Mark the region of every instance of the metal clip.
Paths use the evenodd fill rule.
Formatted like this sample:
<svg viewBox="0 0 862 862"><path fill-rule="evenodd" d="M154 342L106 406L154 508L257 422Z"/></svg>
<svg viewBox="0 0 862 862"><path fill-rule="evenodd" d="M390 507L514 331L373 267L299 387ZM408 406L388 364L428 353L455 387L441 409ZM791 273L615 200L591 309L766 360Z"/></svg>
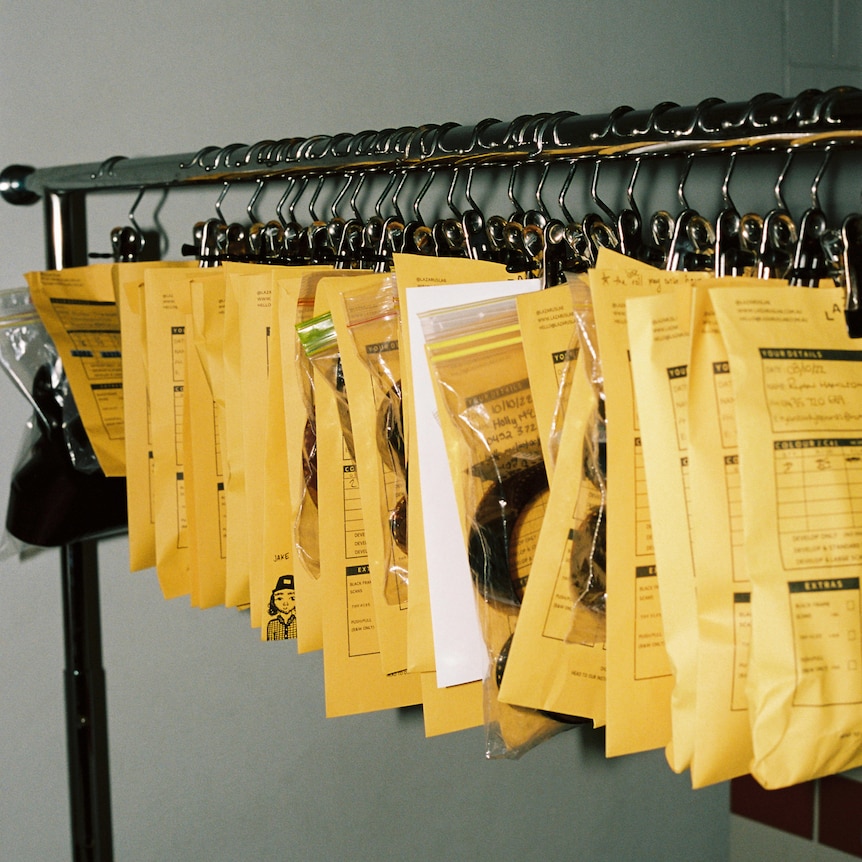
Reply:
<svg viewBox="0 0 862 862"><path fill-rule="evenodd" d="M851 338L862 338L862 298L860 298L860 278L862 278L862 214L851 214L845 218L841 228L841 232L843 243L843 278L846 297L845 302L845 317L848 334Z"/></svg>

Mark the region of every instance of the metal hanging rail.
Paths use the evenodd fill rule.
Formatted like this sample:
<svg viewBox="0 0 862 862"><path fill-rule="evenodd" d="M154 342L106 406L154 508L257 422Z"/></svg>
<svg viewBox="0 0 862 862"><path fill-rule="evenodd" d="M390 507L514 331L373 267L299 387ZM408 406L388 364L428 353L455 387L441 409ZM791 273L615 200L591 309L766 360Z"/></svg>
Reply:
<svg viewBox="0 0 862 862"><path fill-rule="evenodd" d="M366 131L206 147L194 153L141 158L111 157L101 162L44 168L10 165L0 173L0 194L11 204L31 204L46 194L173 187L307 175L325 175L348 172L373 172L480 164L503 164L539 160L606 159L734 150L783 150L800 148L852 146L862 141L862 89L839 87L825 91L807 90L792 99L765 92L745 102L730 103L711 98L686 108L668 101L642 111L624 105L605 115L581 115L571 112L522 116L506 123L491 117L474 125L445 124Z"/></svg>

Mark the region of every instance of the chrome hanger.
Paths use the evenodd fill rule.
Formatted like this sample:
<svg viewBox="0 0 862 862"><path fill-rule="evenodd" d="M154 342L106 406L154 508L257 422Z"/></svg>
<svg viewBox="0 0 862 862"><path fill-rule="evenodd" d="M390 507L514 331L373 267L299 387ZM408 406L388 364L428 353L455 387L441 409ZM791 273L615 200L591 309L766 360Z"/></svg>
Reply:
<svg viewBox="0 0 862 862"><path fill-rule="evenodd" d="M795 153L794 149L788 149L787 156L777 177L773 189L776 205L763 219L763 227L757 261L757 277L762 278L786 278L791 265L798 234L796 225L788 210L783 194L782 188L792 163Z"/></svg>
<svg viewBox="0 0 862 862"><path fill-rule="evenodd" d="M642 218L634 196L634 188L641 165L641 158L637 157L634 161L634 165L626 189L626 200L628 205L620 211L616 219L616 230L620 252L635 259L644 260L646 251L642 234Z"/></svg>
<svg viewBox="0 0 862 862"><path fill-rule="evenodd" d="M827 147L824 152L824 157L811 185L811 200L809 208L802 215L792 263L788 275L789 284L796 286L818 287L821 279L829 277L829 256L826 251L825 244L828 240L827 229L827 217L820 205L819 196L819 187L832 155L831 147Z"/></svg>
<svg viewBox="0 0 862 862"><path fill-rule="evenodd" d="M684 187L694 160L693 154L688 154L678 187L678 196L682 209L675 221L665 266L665 270L678 271L700 271L713 269L713 259L715 248L715 232L709 221L688 205L684 191Z"/></svg>
<svg viewBox="0 0 862 862"><path fill-rule="evenodd" d="M733 150L730 154L728 166L723 181L721 190L723 206L715 220L715 242L714 271L716 276L740 276L748 272L753 272L757 262L757 249L762 235L763 219L754 212L741 216L730 195L729 188L731 177L735 167L738 150Z"/></svg>
<svg viewBox="0 0 862 862"><path fill-rule="evenodd" d="M283 252L282 259L284 263L299 262L300 240L303 228L296 218L295 209L308 183L308 176L302 176L298 179L293 176L289 176L287 186L276 206L276 214L283 230ZM283 212L287 208L287 217Z"/></svg>
<svg viewBox="0 0 862 862"><path fill-rule="evenodd" d="M848 333L851 338L862 338L862 296L859 291L862 286L862 215L855 213L845 217L841 230L843 245L843 284L845 291L845 319Z"/></svg>
<svg viewBox="0 0 862 862"><path fill-rule="evenodd" d="M402 242L402 249L403 253L426 254L433 254L433 240L430 229L427 225L420 211L420 204L435 179L436 172L434 168L426 168L427 177L415 194L412 205L413 217L405 223Z"/></svg>

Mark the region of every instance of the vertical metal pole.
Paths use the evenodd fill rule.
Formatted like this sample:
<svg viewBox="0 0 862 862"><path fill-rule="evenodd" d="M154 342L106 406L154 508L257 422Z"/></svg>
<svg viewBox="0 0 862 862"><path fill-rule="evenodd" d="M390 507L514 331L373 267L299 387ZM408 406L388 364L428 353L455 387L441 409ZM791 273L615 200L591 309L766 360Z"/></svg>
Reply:
<svg viewBox="0 0 862 862"><path fill-rule="evenodd" d="M72 849L73 862L109 862L113 860L105 676L102 665L97 548L95 539L68 544L62 548L63 604L66 661L65 682Z"/></svg>
<svg viewBox="0 0 862 862"><path fill-rule="evenodd" d="M85 198L82 192L70 193L46 192L44 199L44 214L47 269L61 269L73 266L86 265L88 261Z"/></svg>
<svg viewBox="0 0 862 862"><path fill-rule="evenodd" d="M65 684L68 762L73 862L110 862L113 858L105 674L102 665L97 546L95 539L71 543L62 548L62 578L65 656ZM85 199L83 194L46 193L45 200L46 259L49 270L86 264L87 254Z"/></svg>

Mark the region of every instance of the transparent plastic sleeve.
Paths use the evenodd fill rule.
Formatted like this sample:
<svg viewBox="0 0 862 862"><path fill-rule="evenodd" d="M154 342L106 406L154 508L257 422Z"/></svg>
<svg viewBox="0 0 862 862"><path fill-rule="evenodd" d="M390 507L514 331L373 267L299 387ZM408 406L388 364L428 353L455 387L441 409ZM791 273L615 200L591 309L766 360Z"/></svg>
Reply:
<svg viewBox="0 0 862 862"><path fill-rule="evenodd" d="M57 546L93 535L120 530L126 526L126 497L124 479L106 479L99 465L82 424L56 349L33 307L26 287L0 292L0 362L8 376L33 408L13 471L5 524L6 532L0 546L0 557L7 557L29 546Z"/></svg>
<svg viewBox="0 0 862 862"><path fill-rule="evenodd" d="M571 557L571 589L574 602L572 624L567 640L579 643L604 643L606 630L606 481L607 467L603 377L591 305L586 302L576 306L575 313L580 349L580 360L573 368L573 372L586 373L595 395L595 406L584 431L582 471L582 498L587 499L582 508L584 512L580 525L575 528Z"/></svg>
<svg viewBox="0 0 862 862"><path fill-rule="evenodd" d="M300 388L306 413L302 446L302 474L303 482L295 524L295 548L306 571L316 578L320 575L318 492L316 413L314 399L314 381L313 368L303 348L297 331L295 357L295 365L300 381ZM314 299L301 296L297 305L297 329L311 319Z"/></svg>
<svg viewBox="0 0 862 862"><path fill-rule="evenodd" d="M485 703L486 756L516 758L546 738L570 725L555 716L501 702L497 696L530 569L547 500L548 484L527 375L514 298L424 314L422 322L429 359L441 399L459 441L448 450L461 453L452 474L465 505L465 535L470 569L476 588L481 625L489 656L489 671L484 681Z"/></svg>
<svg viewBox="0 0 862 862"><path fill-rule="evenodd" d="M581 346L581 324L586 316L591 316L591 300L589 284L580 279L571 281L572 308L576 323L566 354L566 359L560 372L557 398L549 438L549 448L551 457L555 463L570 391L572 387L572 380ZM596 344L593 331L593 346ZM588 345L586 350L592 349Z"/></svg>
<svg viewBox="0 0 862 862"><path fill-rule="evenodd" d="M401 368L399 346L400 323L397 288L394 278L389 278L373 291L344 295L344 303L350 332L358 355L370 373L376 414L376 446L383 478L382 517L386 526L383 532L386 558L385 595L389 604L399 604L409 582L407 528L407 462L401 388Z"/></svg>
<svg viewBox="0 0 862 862"><path fill-rule="evenodd" d="M342 434L351 459L355 458L352 427L350 421L349 404L341 360L340 351L332 318L327 312L296 327L300 342L312 368L317 369L335 393Z"/></svg>
<svg viewBox="0 0 862 862"><path fill-rule="evenodd" d="M30 298L28 288L23 287L0 291L0 361L9 377L33 407L36 420L46 429L61 433L72 465L81 472L92 473L99 471L99 465L83 426L60 359L53 342L42 323Z"/></svg>

